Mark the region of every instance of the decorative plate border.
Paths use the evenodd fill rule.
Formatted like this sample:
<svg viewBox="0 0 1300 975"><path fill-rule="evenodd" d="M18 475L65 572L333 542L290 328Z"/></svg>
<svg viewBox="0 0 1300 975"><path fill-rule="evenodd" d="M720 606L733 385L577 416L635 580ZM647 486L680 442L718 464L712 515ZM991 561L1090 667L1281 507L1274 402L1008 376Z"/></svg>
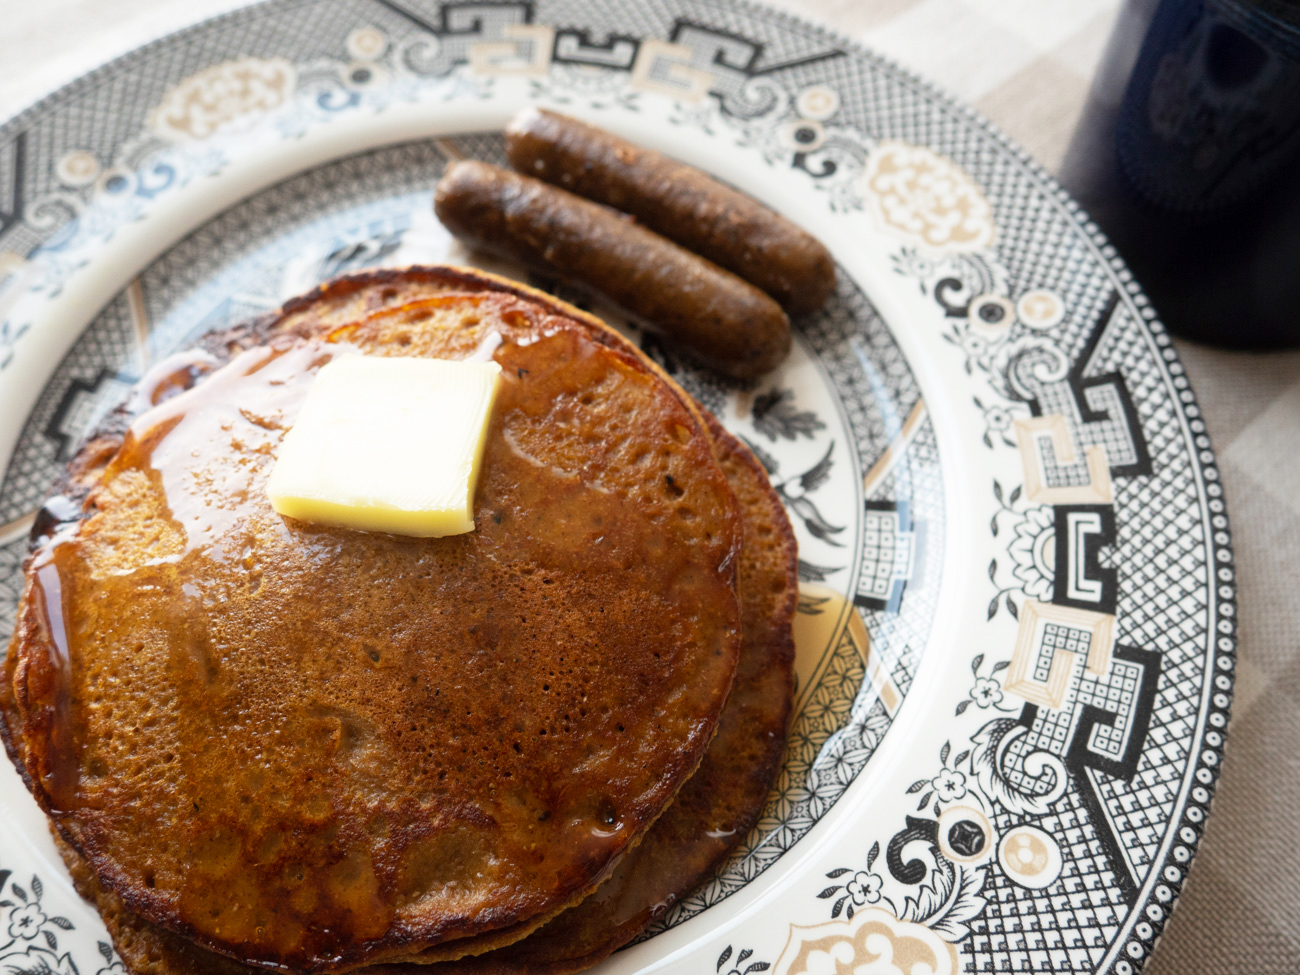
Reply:
<svg viewBox="0 0 1300 975"><path fill-rule="evenodd" d="M747 80L717 98L719 107L743 132L745 120L765 120L750 127L757 140L777 109L792 116L776 130L786 143L771 149L776 157L825 180L831 206L851 210L861 205L872 213L879 228L900 238L894 254L901 273L915 278L920 290L942 308L944 316L958 319L950 339L966 356L967 372L987 375L990 391L974 403L984 416L986 441L991 451L1014 445L1024 464L1024 483L1012 488L995 479L993 492L997 507L989 529L995 532L1001 516L1014 523L1018 546L1009 551L1014 567L990 565L989 574L994 593L989 619L1003 612L1018 615L1020 630L1037 639L1051 626L1071 632L1076 642L1086 632L1091 647L1105 647L1105 651L1073 653L1081 660L1080 669L1096 677L1129 667L1140 696L1147 693L1145 676L1154 666L1147 649L1116 646L1102 616L1113 616L1122 592L1110 600L1107 581L1116 567L1104 564L1099 551L1116 532L1112 479L1143 475L1142 434L1125 444L1110 439L1122 414L1131 434L1143 399L1126 394L1121 373L1089 373L1088 365L1096 350L1027 343L1013 350L1007 334L991 342L985 333L999 326L998 312L1022 324L1052 321L1051 299L1056 298L1068 313L1077 307L1071 300L1042 287L1016 295L1006 283L1020 277L1014 260L1001 267L994 239L997 229L979 205L987 187L976 186L972 195L960 169L953 172L947 159L915 144L872 140L842 127L824 124L838 109L836 89L825 85L787 91L788 102L780 104L780 85L768 84L761 66L767 42L748 39L733 30L704 27L699 20L680 19L667 39L639 41L631 36L611 37L604 48L592 43L587 30L569 31L578 47L615 56L622 41L653 53L638 73L639 50L632 69L632 78L642 86L669 85L706 101L704 115L684 105L681 123L707 128L713 103L704 98L710 69L741 73ZM855 45L794 18L741 3L684 4L728 20L745 15L757 23L782 26L822 40L832 54L792 61L783 67L796 70L838 56L856 58L915 99L909 111L919 113L937 107L960 121L951 139L973 132L1016 162L1035 190L1058 209L1074 232L1082 231L1087 259L1105 271L1112 294L1101 301L1092 331L1100 340L1117 315L1128 315L1129 327L1152 342L1161 379L1170 386L1177 402L1162 430L1173 424L1192 449L1189 460L1205 527L1210 577L1205 581L1207 611L1217 644L1208 652L1200 706L1194 714L1188 742L1192 747L1184 784L1171 803L1171 820L1156 845L1146 877L1140 888L1127 893L1136 899L1105 937L1110 947L1099 960L1086 950L1076 958L1065 945L1057 962L1052 945L1041 949L1044 963L1074 971L1086 964L1121 972L1138 967L1149 953L1185 877L1216 780L1230 704L1235 639L1233 570L1227 522L1212 452L1194 398L1168 338L1131 277L1097 230L1041 169L974 113ZM982 653L971 660L973 686L967 707L999 707L1000 697L1015 690L1036 711L1031 717L1022 709L1020 722L996 717L969 738L972 748L941 748L934 776L914 782L911 792L923 792L921 806L937 800L934 826L907 824L883 846L894 882L919 888L911 898L887 891L885 878L874 872L881 850L877 839L864 859L865 867L835 867L833 880L850 879L823 890L832 917L826 924L852 925L844 931L822 931L817 937L845 937L852 942L874 924L898 937L928 938L920 931L938 931L952 937L979 939L982 934L971 925L981 916L974 904L984 886L973 882L993 852L989 843L975 850L974 836L984 815L990 826L988 838L998 835L999 851L1014 838L1036 864L1041 852L1051 863L1053 851L1036 834L1016 834L1017 825L990 822L987 808L966 807L956 819L949 815L966 796L990 798L1006 813L1007 785L997 783L998 748L1034 733L1042 713L1055 710L1079 689L1054 666L1071 649L1051 659L1041 674L1033 654L1038 645L1029 638L1019 640L1011 660L986 662ZM507 30L505 26L465 59L486 74L540 78L547 66L540 54L550 42L552 54L560 49L560 37L551 28L531 23L534 3L473 4L497 12L511 8L525 13L523 29ZM164 48L168 39L111 64L40 103L0 129L0 180L16 171L20 185L27 151L14 132L74 94L80 85L106 81L130 65L133 57ZM79 268L89 252L71 238L58 241L52 251L62 251L66 259L52 261L32 271L33 263L6 257L3 270L8 272L9 294L0 294L1 301L23 290L56 294L67 276ZM145 189L145 197L166 188L147 180L177 178L177 170L167 174L158 169L107 170L95 174L85 158L63 159L60 176L70 188L82 180L109 193ZM959 220L938 229L903 196L890 199L901 172L944 183L959 199ZM1042 511L1051 507L1053 537L1078 542L1074 553L1055 551L1051 602L1029 598L1045 585L1046 546L1038 543L1046 528ZM103 244L122 216L91 208L77 214L76 229L87 234L82 244ZM259 74L263 101L257 109L274 108L277 87L287 91L286 68L272 60L249 70ZM207 30L234 23L238 18L307 5L281 0L250 10L239 11L177 35L195 39ZM30 334L22 321L6 319L0 327L0 350L12 351ZM164 111L156 119L155 132L174 135L188 124L216 126L231 120L178 120ZM916 248L939 251L951 274L934 276L915 265ZM903 851L916 842L936 848L933 871L921 860L902 860ZM58 203L50 207L32 206L35 229L52 228L57 221ZM1029 776L1046 785L1035 801L1052 794L1066 772L1052 779L1050 763ZM23 209L21 193L14 191L14 205L5 214L0 236L10 246L15 214ZM179 178L200 179L214 160L200 153L184 157L194 168ZM1130 449L1121 463L1098 463L1094 447ZM854 196L858 181L839 178L856 172L854 163L864 171L874 193ZM696 57L702 51L690 42L712 34L716 43L702 65ZM778 960L778 971L796 970L799 952L784 951ZM451 38L465 34L447 20L448 5L435 5ZM1072 753L1081 775L1107 774ZM1018 798L1014 814L1036 813L1036 807ZM1075 414L1063 424L1054 421L1067 413L1048 411L1054 405L1070 411L1072 402ZM364 60L367 48L363 37L349 53ZM367 84L352 72L342 83L356 88ZM1107 724L1093 714L1087 733L1097 732ZM897 921L882 916L877 904L889 904ZM939 967L947 949L931 943ZM927 874L912 884L914 862ZM731 959L730 948L718 960L718 971ZM1083 427L1097 432L1094 440L1079 436ZM997 964L993 953L985 961L977 957L976 965ZM750 957L746 948L736 955L737 965ZM135 146L141 160L149 156L148 147ZM1074 568L1073 588L1061 578ZM398 5L384 0L379 5L391 10ZM319 104L323 112L332 110L326 99ZM1080 729L1073 725L1070 740L1077 738ZM928 922L914 931L904 925ZM750 961L747 970L758 970L759 962ZM1013 416L1027 406L1030 416ZM975 283L990 286L974 294ZM1121 754L1113 760L1122 764L1129 756ZM1111 519L1106 516L1107 504L1113 505ZM1000 402L994 394L1009 392ZM340 2L335 7L362 6ZM790 945L808 943L792 938ZM972 930L962 935L962 924Z"/></svg>

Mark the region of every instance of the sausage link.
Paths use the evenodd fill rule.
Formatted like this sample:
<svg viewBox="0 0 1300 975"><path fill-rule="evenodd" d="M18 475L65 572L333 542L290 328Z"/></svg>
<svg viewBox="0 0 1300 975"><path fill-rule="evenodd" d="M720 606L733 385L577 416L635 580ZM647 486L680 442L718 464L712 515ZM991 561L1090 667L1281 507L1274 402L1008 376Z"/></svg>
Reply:
<svg viewBox="0 0 1300 975"><path fill-rule="evenodd" d="M695 352L709 366L734 378L750 378L773 368L787 356L791 344L789 319L778 305L759 289L610 209L534 179L479 161L463 161L451 165L436 188L434 207L439 220L457 237L535 268L558 274L601 294Z"/></svg>
<svg viewBox="0 0 1300 975"><path fill-rule="evenodd" d="M818 309L835 289L835 265L827 249L811 235L748 196L726 186L694 168L625 141L608 132L555 112L530 108L518 113L505 130L509 161L517 170L630 214L650 228L741 277L770 294L793 316Z"/></svg>

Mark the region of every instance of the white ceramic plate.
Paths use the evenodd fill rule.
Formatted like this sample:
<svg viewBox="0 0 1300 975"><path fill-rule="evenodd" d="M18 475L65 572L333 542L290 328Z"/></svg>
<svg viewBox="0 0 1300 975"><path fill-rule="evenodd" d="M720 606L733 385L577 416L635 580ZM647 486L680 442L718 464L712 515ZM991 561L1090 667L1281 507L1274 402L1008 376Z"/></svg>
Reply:
<svg viewBox="0 0 1300 975"><path fill-rule="evenodd" d="M0 127L0 345L0 455L10 457L0 497L0 630L11 630L27 529L57 471L89 428L158 357L339 273L368 265L470 259L432 218L430 192L450 156L501 159L500 127L519 107L538 103L577 115L716 173L800 222L830 246L840 266L840 290L823 311L800 322L790 362L751 387L732 386L693 369L652 338L629 332L763 458L798 530L801 560L797 713L785 770L758 827L710 883L672 906L645 939L605 962L604 972L809 973L872 961L890 971L1132 971L1146 959L1183 882L1215 783L1232 687L1234 583L1226 517L1205 427L1169 339L1113 251L1039 168L968 110L848 42L773 11L725 0L507 0L449 5L431 0L274 0L167 37L90 74ZM0 965L85 975L118 967L98 918L73 893L34 805L9 767L0 772Z"/></svg>

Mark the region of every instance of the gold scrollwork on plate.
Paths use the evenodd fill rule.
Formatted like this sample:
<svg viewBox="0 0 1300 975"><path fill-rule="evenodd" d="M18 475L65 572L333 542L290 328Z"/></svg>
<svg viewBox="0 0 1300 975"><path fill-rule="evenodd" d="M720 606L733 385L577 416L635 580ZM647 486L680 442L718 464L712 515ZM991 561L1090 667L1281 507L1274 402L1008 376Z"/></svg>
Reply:
<svg viewBox="0 0 1300 975"><path fill-rule="evenodd" d="M542 25L509 24L505 26L503 33L506 40L497 42L481 42L470 45L469 56L471 69L476 75L490 76L545 77L551 61L554 38L554 28Z"/></svg>
<svg viewBox="0 0 1300 975"><path fill-rule="evenodd" d="M885 230L914 244L937 252L969 252L982 250L993 242L995 234L992 209L982 190L967 173L951 160L927 148L887 139L875 146L868 157L861 179L862 193L877 220Z"/></svg>
<svg viewBox="0 0 1300 975"><path fill-rule="evenodd" d="M295 66L289 61L281 58L263 59L250 57L218 64L190 76L168 91L150 114L148 124L155 133L167 140L206 139L236 119L271 111L285 103L295 89L297 77Z"/></svg>
<svg viewBox="0 0 1300 975"><path fill-rule="evenodd" d="M1038 890L1049 886L1057 880L1063 870L1063 860L1059 845L1051 835L1033 826L1021 825L1008 832L998 846L998 861L1008 878L1017 884L1028 889Z"/></svg>
<svg viewBox="0 0 1300 975"><path fill-rule="evenodd" d="M1113 616L1086 610L1027 600L1021 609L1018 635L1004 686L1006 690L1040 706L1060 709L1064 703L1076 658L1081 655L1086 658L1085 671L1095 675L1104 675L1109 668L1115 639Z"/></svg>
<svg viewBox="0 0 1300 975"><path fill-rule="evenodd" d="M815 975L819 973L867 971L877 975L954 975L962 970L956 948L932 929L918 923L900 920L884 909L869 907L858 910L851 921L837 921L811 926L791 925L789 939L774 969L774 975Z"/></svg>
<svg viewBox="0 0 1300 975"><path fill-rule="evenodd" d="M1021 322L1031 329L1040 330L1050 329L1061 322L1065 315L1065 305L1063 300L1056 292L1045 289L1034 289L1023 294L1016 303L1017 315Z"/></svg>
<svg viewBox="0 0 1300 975"><path fill-rule="evenodd" d="M630 75L629 86L635 89L664 95L685 103L698 103L706 96L714 80L711 73L690 67L692 55L692 49L685 45L645 39L641 45Z"/></svg>
<svg viewBox="0 0 1300 975"><path fill-rule="evenodd" d="M358 61L372 61L381 57L388 45L387 36L380 30L372 26L364 26L356 29L349 33L345 42L346 49L351 57Z"/></svg>
<svg viewBox="0 0 1300 975"><path fill-rule="evenodd" d="M1042 504L1109 504L1114 499L1107 452L1101 445L1087 445L1080 460L1067 419L1059 414L1015 420L1014 427L1025 475L1025 495L1028 500Z"/></svg>
<svg viewBox="0 0 1300 975"><path fill-rule="evenodd" d="M55 172L60 181L70 187L79 188L93 184L102 170L102 166L94 154L85 150L74 150L66 153L59 159L55 167Z"/></svg>
<svg viewBox="0 0 1300 975"><path fill-rule="evenodd" d="M871 651L869 633L860 611L844 594L822 583L802 582L799 588L800 611L796 615L794 624L796 688L794 714L799 714L826 671L830 657L847 643L861 660L865 671L864 680L869 682L891 716L896 713L904 698L879 653Z"/></svg>

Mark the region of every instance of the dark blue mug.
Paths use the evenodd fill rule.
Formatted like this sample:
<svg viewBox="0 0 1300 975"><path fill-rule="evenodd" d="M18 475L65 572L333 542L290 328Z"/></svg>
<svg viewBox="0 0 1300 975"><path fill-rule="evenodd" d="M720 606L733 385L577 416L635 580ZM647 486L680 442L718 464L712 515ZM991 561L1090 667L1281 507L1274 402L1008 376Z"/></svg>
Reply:
<svg viewBox="0 0 1300 975"><path fill-rule="evenodd" d="M1192 338L1235 347L1300 346L1300 2L1285 0L1130 0L1121 13L1086 108L1062 167L1061 180L1106 232L1138 277L1169 329Z"/></svg>

